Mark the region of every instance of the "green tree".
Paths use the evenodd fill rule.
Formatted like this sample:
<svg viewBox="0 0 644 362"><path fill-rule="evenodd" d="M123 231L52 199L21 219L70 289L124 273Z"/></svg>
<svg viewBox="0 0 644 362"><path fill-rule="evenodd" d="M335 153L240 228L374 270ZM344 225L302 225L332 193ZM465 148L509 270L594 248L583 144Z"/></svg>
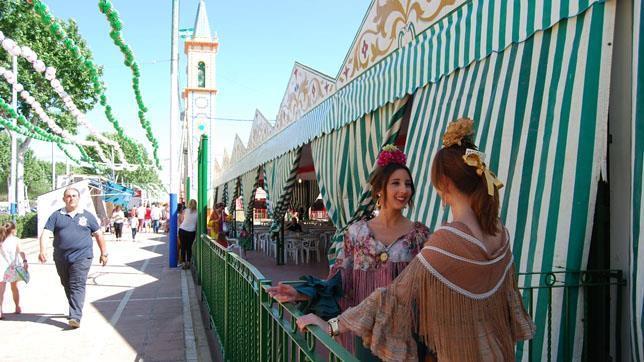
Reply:
<svg viewBox="0 0 644 362"><path fill-rule="evenodd" d="M90 72L76 60L74 54L54 38L32 10L30 5L23 0L2 0L0 4L0 29L5 35L23 46L28 46L35 51L39 58L49 66L55 67L57 77L82 113L91 110L98 101L98 95L94 89ZM43 75L34 71L30 63L23 58L18 57L18 80L43 107L58 124L72 133L76 132L77 123L67 111L63 102L50 85ZM84 58L91 60L92 55L84 40L80 35L74 19L60 22L69 37L76 42ZM28 105L19 101L18 110L29 120L38 122L42 126L46 128L46 124L32 116L32 112ZM11 99L11 90L7 82L0 82L0 95L9 103ZM3 50L0 54L0 65L11 70L11 56ZM102 74L101 68L98 74Z"/></svg>
<svg viewBox="0 0 644 362"><path fill-rule="evenodd" d="M99 95L93 86L92 79L90 72L78 62L72 52L54 38L50 33L48 28L41 22L28 3L23 0L0 0L0 30L6 36L14 40L21 46L28 46L35 51L39 58L49 66L57 68L56 76L81 112L86 112L94 107L98 100ZM30 64L24 58L18 58L18 80L42 106L48 114L58 125L76 135L77 123L67 111L63 102L55 92L43 75L35 72ZM77 25L73 20L59 22L69 38L74 40L85 59L92 60L92 55L84 39L80 36ZM32 138L27 138L19 141L18 154L18 179L24 179L23 183L19 183L18 194L22 194L21 189L32 176L25 174L26 155ZM18 111L30 121L46 129L47 125L35 115L26 103L21 102L19 97L18 102ZM11 90L7 82L0 81L0 96L9 103L11 99ZM8 69L12 68L11 56L5 50L0 50L0 65ZM102 74L101 68L98 74Z"/></svg>
<svg viewBox="0 0 644 362"><path fill-rule="evenodd" d="M141 187L152 186L162 187L156 168L153 167L153 162L144 147L139 143L124 139L115 133L102 133L105 137L116 141L120 146L128 163L138 165L137 152L137 148L141 153L146 167L139 166L135 171L119 170L114 172L115 176L115 181L126 184L134 184ZM114 154L114 162L118 164L124 161L120 160L116 151L113 151L111 146L100 143L103 152L107 157L111 157L112 153ZM100 162L97 151L93 148L87 148L87 154L96 161ZM102 171L103 175L109 177L113 174L111 168L107 168ZM96 141L95 137L90 135L86 139ZM86 172L92 172L88 168Z"/></svg>

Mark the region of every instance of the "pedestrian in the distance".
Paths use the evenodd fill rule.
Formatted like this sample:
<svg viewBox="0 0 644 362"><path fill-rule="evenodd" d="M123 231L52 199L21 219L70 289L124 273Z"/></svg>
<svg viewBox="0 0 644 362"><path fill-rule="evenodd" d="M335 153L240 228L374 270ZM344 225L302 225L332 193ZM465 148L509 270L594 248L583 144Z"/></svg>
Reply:
<svg viewBox="0 0 644 362"><path fill-rule="evenodd" d="M93 258L93 248L92 237L94 237L100 249L100 263L105 267L108 257L105 242L96 217L88 211L79 207L80 192L76 189L69 187L64 192L63 199L65 207L53 212L47 221L40 237L40 248L39 259L42 264L47 261L45 243L53 235L53 244L54 250L53 257L59 277L69 303L69 318L68 323L71 328L79 328L82 315L87 277Z"/></svg>
<svg viewBox="0 0 644 362"><path fill-rule="evenodd" d="M140 232L144 225L146 209L142 202L142 204L137 208L136 209L136 215L138 219L138 227L137 231Z"/></svg>
<svg viewBox="0 0 644 362"><path fill-rule="evenodd" d="M135 240L139 225L139 221L136 215L131 215L129 219L130 228L131 228L132 241L136 241Z"/></svg>
<svg viewBox="0 0 644 362"><path fill-rule="evenodd" d="M121 208L121 206L117 205L114 209L113 213L112 214L112 219L114 226L116 241L120 241L122 237L122 234L123 224L125 221L125 215Z"/></svg>
<svg viewBox="0 0 644 362"><path fill-rule="evenodd" d="M162 210L158 205L157 203L154 203L151 210L151 217L152 227L153 231L155 234L159 232L160 225L160 221L162 216Z"/></svg>
<svg viewBox="0 0 644 362"><path fill-rule="evenodd" d="M0 280L0 319L3 318L2 306L6 283L10 283L16 314L21 314L20 299L17 283L21 280L27 281L19 271L21 266L24 271L28 271L28 265L25 253L20 250L20 241L16 235L16 225L12 222L8 222L0 226L0 270L3 274Z"/></svg>
<svg viewBox="0 0 644 362"><path fill-rule="evenodd" d="M151 208L149 204L147 206L146 204L145 219L145 225L144 225L146 234L151 232Z"/></svg>

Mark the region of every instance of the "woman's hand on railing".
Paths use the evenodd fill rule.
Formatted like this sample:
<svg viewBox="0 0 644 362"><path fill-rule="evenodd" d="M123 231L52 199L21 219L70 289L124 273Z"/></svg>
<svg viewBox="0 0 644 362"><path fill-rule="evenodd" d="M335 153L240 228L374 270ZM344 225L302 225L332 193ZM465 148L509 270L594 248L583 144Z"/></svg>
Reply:
<svg viewBox="0 0 644 362"><path fill-rule="evenodd" d="M307 326L312 325L316 325L324 331L328 333L329 326L327 322L326 322L317 315L311 313L298 317L296 322L298 327L300 331L304 332Z"/></svg>
<svg viewBox="0 0 644 362"><path fill-rule="evenodd" d="M305 301L309 300L309 297L305 295L300 293L291 285L279 283L278 286L274 287L267 288L269 295L276 300L282 303L292 302Z"/></svg>

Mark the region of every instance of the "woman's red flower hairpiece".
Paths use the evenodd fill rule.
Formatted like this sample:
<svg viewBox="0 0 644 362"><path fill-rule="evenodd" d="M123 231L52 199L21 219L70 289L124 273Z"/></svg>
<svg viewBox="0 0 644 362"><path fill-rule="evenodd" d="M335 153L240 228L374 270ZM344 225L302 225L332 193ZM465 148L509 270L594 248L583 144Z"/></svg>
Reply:
<svg viewBox="0 0 644 362"><path fill-rule="evenodd" d="M377 160L377 165L380 167L384 167L392 163L404 165L406 164L406 155L394 145L385 145L380 153Z"/></svg>

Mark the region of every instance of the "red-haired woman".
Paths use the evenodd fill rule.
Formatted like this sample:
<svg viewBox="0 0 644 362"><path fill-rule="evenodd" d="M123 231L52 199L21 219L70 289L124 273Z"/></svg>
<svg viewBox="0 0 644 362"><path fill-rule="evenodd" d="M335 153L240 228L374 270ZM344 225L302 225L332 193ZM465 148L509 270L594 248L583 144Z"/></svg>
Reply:
<svg viewBox="0 0 644 362"><path fill-rule="evenodd" d="M403 209L412 206L415 190L410 171L405 164L406 160L405 154L392 145L386 145L380 153L377 162L377 167L369 180L378 211L377 216L370 220L361 220L351 225L345 233L343 248L329 274L328 280L340 279L342 294L339 304L341 311L357 305L378 288L388 286L405 268L420 250L430 233L425 225L407 219L402 213ZM268 290L279 301L290 301L316 299L317 295L304 295L290 285L280 285ZM342 342L349 349L355 348L355 354L362 361L376 360L369 350L364 348L361 340L345 335Z"/></svg>
<svg viewBox="0 0 644 362"><path fill-rule="evenodd" d="M380 358L387 361L412 361L418 359L417 340L426 349L420 357L450 361L514 360L515 341L530 339L536 327L526 312L516 285L509 233L499 219L499 190L503 185L485 165L483 154L478 151L472 140L473 120L462 119L450 124L443 138L443 148L435 155L432 167L432 182L444 204L451 207L453 221L438 228L427 241L422 251L389 288L379 288L358 306L347 310L327 324L312 314L297 319L300 329L312 323L328 329L332 335L350 331L362 337L365 344Z"/></svg>

